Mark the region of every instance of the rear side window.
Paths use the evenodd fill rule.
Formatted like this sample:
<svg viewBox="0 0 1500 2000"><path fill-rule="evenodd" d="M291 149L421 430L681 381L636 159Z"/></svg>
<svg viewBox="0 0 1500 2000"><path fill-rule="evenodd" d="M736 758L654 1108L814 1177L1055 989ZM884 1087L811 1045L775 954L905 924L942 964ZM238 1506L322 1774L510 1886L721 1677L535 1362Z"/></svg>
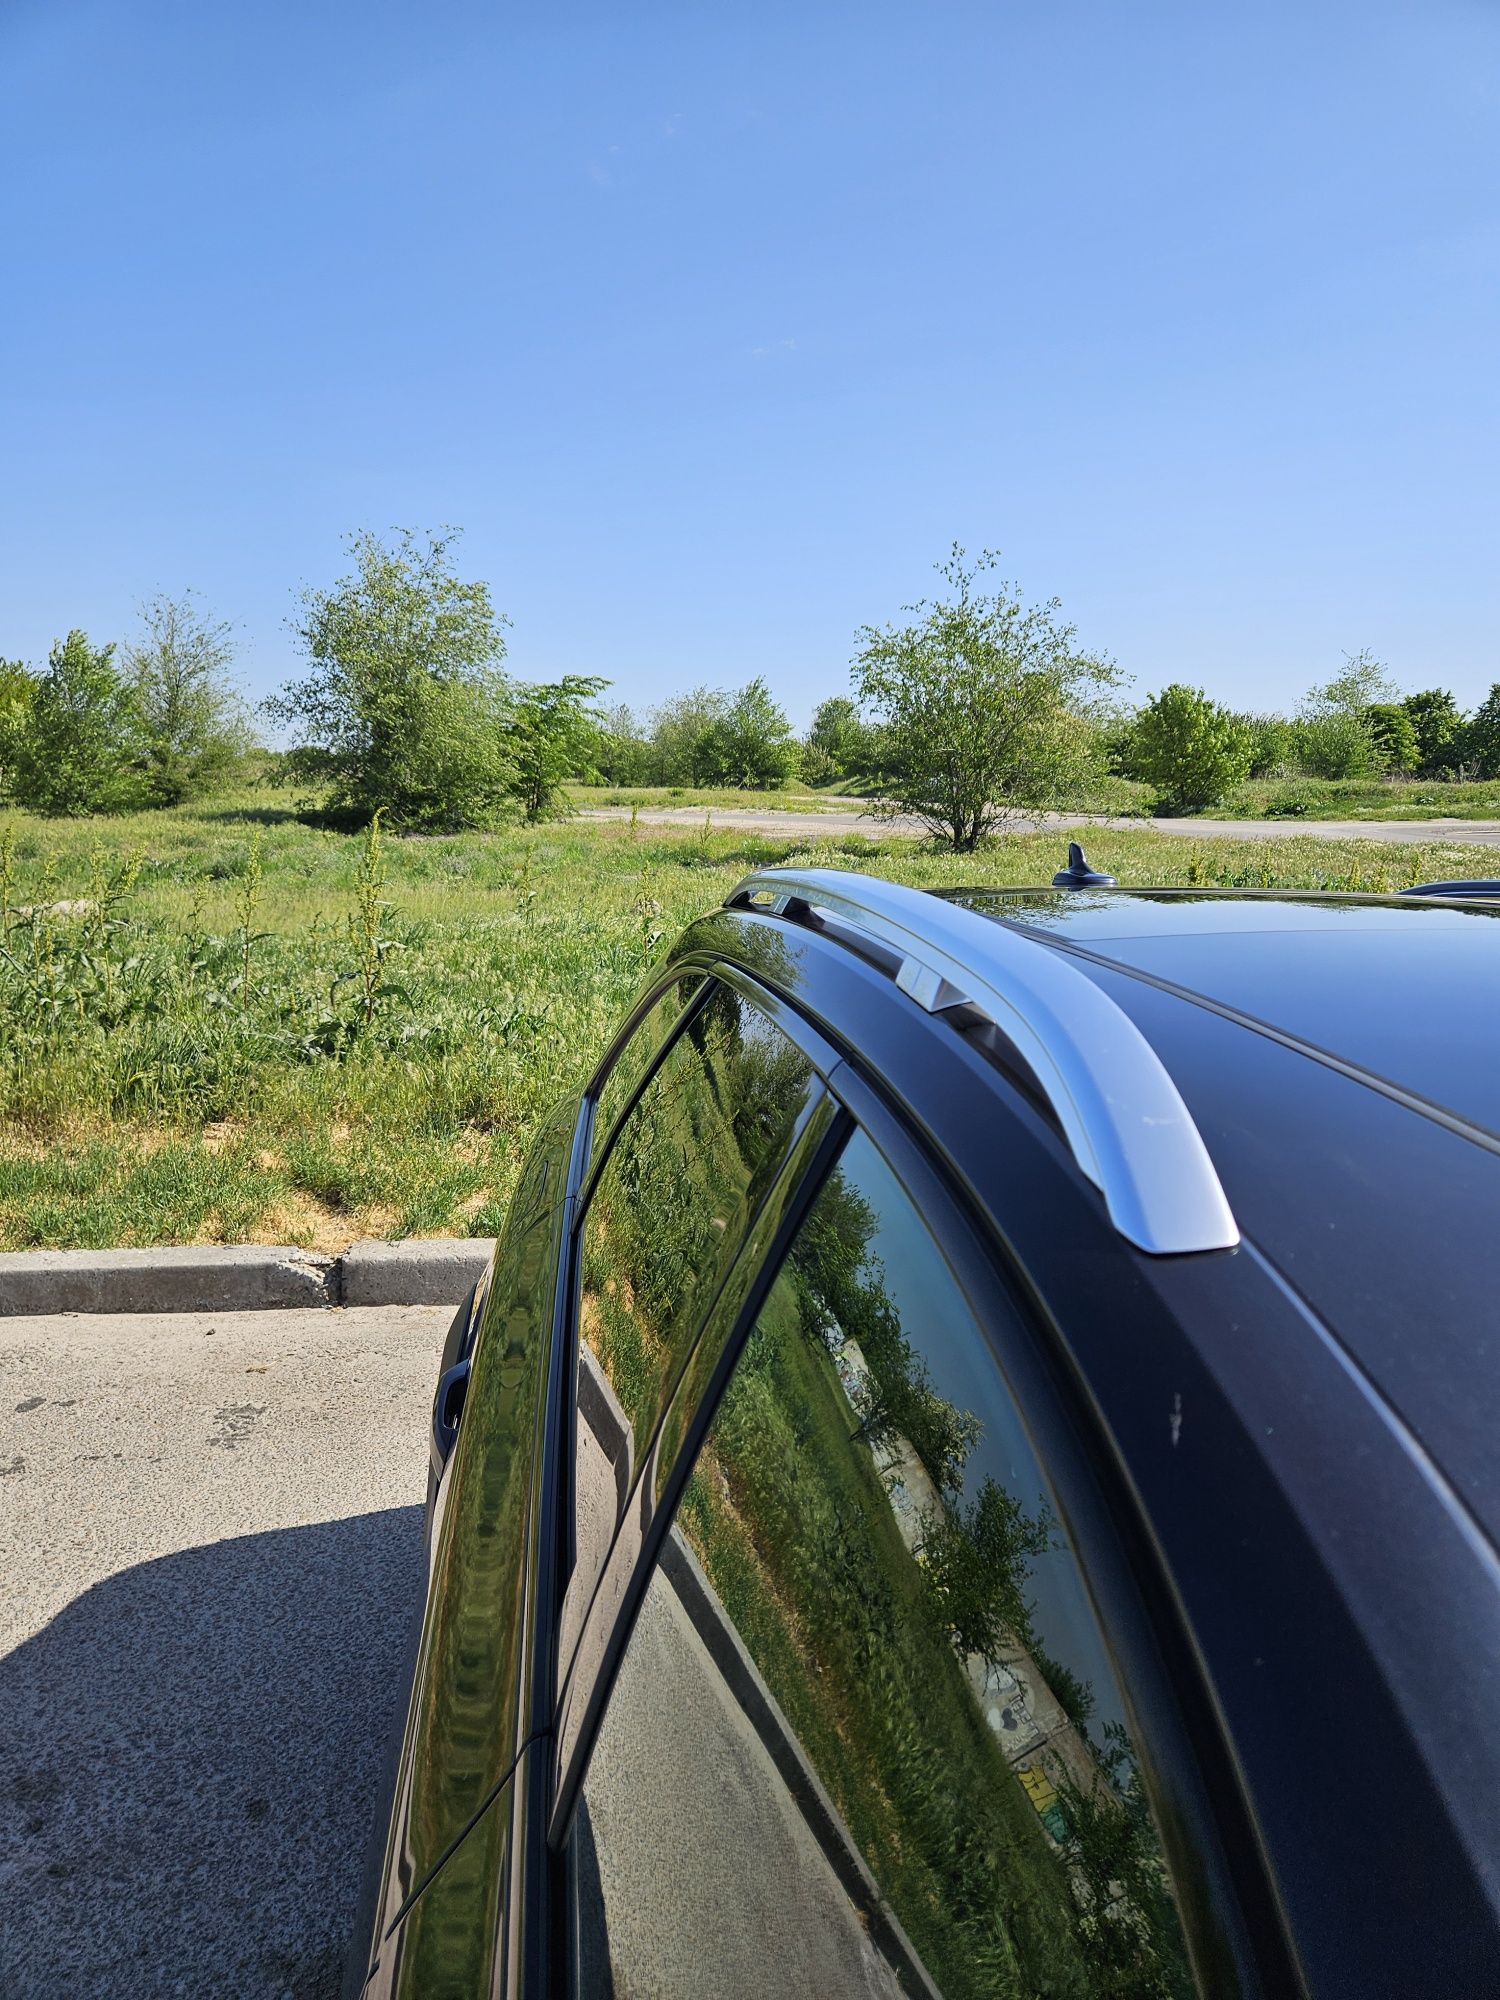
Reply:
<svg viewBox="0 0 1500 2000"><path fill-rule="evenodd" d="M672 982L654 1002L614 1060L597 1089L590 1147L591 1164L598 1158L617 1119L630 1102L647 1068L703 985L702 975L688 972Z"/></svg>
<svg viewBox="0 0 1500 2000"><path fill-rule="evenodd" d="M605 1709L573 1828L583 1990L665 1994L1034 1996L1190 1996L1194 1990L1125 1705L1071 1545L992 1350L935 1240L873 1146L857 1134L822 1192L763 1308L694 1468Z"/></svg>
<svg viewBox="0 0 1500 2000"><path fill-rule="evenodd" d="M709 1308L821 1087L805 1057L766 1016L730 988L718 985L688 1020L621 1125L588 1201L578 1246L581 1268L576 1563L564 1611L564 1659L570 1649L628 1496ZM600 1456L600 1433L611 1438L607 1465Z"/></svg>

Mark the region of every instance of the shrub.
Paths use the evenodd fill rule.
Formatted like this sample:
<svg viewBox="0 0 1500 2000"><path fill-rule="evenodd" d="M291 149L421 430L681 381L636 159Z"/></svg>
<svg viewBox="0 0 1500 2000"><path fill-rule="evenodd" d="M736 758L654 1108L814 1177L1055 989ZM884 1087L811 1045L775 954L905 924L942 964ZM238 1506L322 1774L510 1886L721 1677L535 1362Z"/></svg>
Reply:
<svg viewBox="0 0 1500 2000"><path fill-rule="evenodd" d="M204 618L187 592L179 601L159 596L144 606L145 637L125 650L125 665L139 716L146 796L153 805L174 805L219 789L237 773L253 743L242 703L229 684L226 671L233 656L229 625Z"/></svg>
<svg viewBox="0 0 1500 2000"><path fill-rule="evenodd" d="M140 769L145 743L133 692L114 664L114 645L91 646L84 632L76 629L52 647L46 671L34 682L28 711L15 741L12 785L16 801L41 813L75 815L128 810L143 803L145 788Z"/></svg>
<svg viewBox="0 0 1500 2000"><path fill-rule="evenodd" d="M600 720L591 702L609 683L598 677L568 675L559 683L530 685L516 690L509 739L516 764L511 788L528 823L566 816L573 810L563 787L567 779L592 775L594 753L601 734Z"/></svg>
<svg viewBox="0 0 1500 2000"><path fill-rule="evenodd" d="M1239 719L1200 690L1174 683L1152 698L1140 711L1133 730L1133 758L1138 775L1156 787L1156 811L1167 814L1199 812L1218 802L1249 773L1251 750L1249 735Z"/></svg>
<svg viewBox="0 0 1500 2000"><path fill-rule="evenodd" d="M909 607L910 624L863 628L853 670L856 695L880 725L881 795L873 809L879 817L910 813L957 852L972 852L982 838L1014 814L1060 803L1097 767L1096 731L1080 710L1119 677L1109 663L1076 650L1074 628L1061 622L1056 601L1027 609L1013 584L985 594L974 585L998 560L987 550L971 565L958 544L938 570L951 590L946 598Z"/></svg>
<svg viewBox="0 0 1500 2000"><path fill-rule="evenodd" d="M1419 760L1419 747L1415 727L1404 705L1400 703L1376 703L1366 711L1366 721L1371 733L1381 770L1390 774L1403 774L1414 770Z"/></svg>
<svg viewBox="0 0 1500 2000"><path fill-rule="evenodd" d="M312 670L267 704L268 713L300 730L304 738L288 759L289 774L323 787L328 809L366 822L379 810L392 827L440 832L493 823L510 812L516 771L506 736L511 716L508 688L500 669L505 643L485 583L461 581L451 565L451 532L419 538L402 530L390 546L368 532L350 539L356 570L329 590L305 591L297 634Z"/></svg>
<svg viewBox="0 0 1500 2000"><path fill-rule="evenodd" d="M1500 683L1496 683L1467 725L1463 734L1464 758L1476 766L1478 776L1485 779L1500 777Z"/></svg>
<svg viewBox="0 0 1500 2000"><path fill-rule="evenodd" d="M1345 671L1328 683L1310 690L1295 722L1298 761L1311 777L1343 779L1377 775L1383 766L1370 716L1373 708L1397 699L1385 671L1367 649L1346 657Z"/></svg>
<svg viewBox="0 0 1500 2000"><path fill-rule="evenodd" d="M1417 741L1417 771L1425 778L1456 770L1463 755L1464 718L1451 692L1440 689L1430 689L1407 696L1401 704L1410 719Z"/></svg>

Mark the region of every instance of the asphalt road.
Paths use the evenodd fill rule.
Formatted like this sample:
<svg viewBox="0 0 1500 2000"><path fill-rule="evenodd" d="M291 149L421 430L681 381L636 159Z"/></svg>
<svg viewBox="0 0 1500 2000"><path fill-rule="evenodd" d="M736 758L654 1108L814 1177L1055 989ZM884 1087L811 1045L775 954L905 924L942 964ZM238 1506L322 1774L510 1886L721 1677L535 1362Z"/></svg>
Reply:
<svg viewBox="0 0 1500 2000"><path fill-rule="evenodd" d="M1011 831L1090 826L1163 832L1202 838L1277 840L1299 837L1367 840L1394 844L1500 846L1500 820L1464 820L1448 818L1416 821L1302 820L1129 819L1092 815L1044 814L1011 822ZM712 829L785 836L789 841L862 835L873 840L893 833L918 837L926 831L915 819L874 820L854 811L805 812L725 808L710 811ZM638 808L637 818L642 824L703 827L705 808ZM590 808L581 818L630 819L629 808Z"/></svg>
<svg viewBox="0 0 1500 2000"><path fill-rule="evenodd" d="M233 1995L315 2000L334 1995L359 1883L412 1608L423 1587L422 1510L429 1401L450 1307L205 1315L36 1318L0 1320L0 1995L9 2000Z"/></svg>

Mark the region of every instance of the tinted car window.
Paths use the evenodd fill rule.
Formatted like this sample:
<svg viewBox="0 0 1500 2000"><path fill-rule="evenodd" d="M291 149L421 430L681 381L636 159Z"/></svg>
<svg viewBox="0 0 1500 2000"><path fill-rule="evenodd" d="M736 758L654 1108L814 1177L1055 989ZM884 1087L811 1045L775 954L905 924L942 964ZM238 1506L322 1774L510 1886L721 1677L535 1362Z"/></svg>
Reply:
<svg viewBox="0 0 1500 2000"><path fill-rule="evenodd" d="M600 1172L582 1223L578 1445L575 1572L565 1603L563 1640L565 1661L640 1466L703 1320L819 1089L807 1060L766 1017L732 990L721 986L693 1014L626 1118ZM616 1440L605 1465L598 1442L601 1432Z"/></svg>
<svg viewBox="0 0 1500 2000"><path fill-rule="evenodd" d="M690 972L673 981L652 1005L616 1057L597 1087L590 1150L591 1164L598 1158L618 1117L631 1100L647 1067L678 1023L682 1013L702 987L702 975Z"/></svg>
<svg viewBox="0 0 1500 2000"><path fill-rule="evenodd" d="M764 1306L693 1471L605 1710L573 1829L584 1990L668 1994L1189 1995L1194 1991L1124 1703L1062 1522L989 1345L933 1238L870 1143L857 1135L818 1200Z"/></svg>

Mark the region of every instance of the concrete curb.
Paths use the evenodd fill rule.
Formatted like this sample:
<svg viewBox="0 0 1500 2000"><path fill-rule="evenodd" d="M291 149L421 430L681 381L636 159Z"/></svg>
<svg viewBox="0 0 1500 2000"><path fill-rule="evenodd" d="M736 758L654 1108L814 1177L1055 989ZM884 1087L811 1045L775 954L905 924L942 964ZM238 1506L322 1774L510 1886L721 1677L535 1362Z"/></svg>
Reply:
<svg viewBox="0 0 1500 2000"><path fill-rule="evenodd" d="M337 1259L293 1247L248 1245L0 1253L0 1317L77 1313L183 1312L457 1303L489 1264L494 1238L361 1242Z"/></svg>

